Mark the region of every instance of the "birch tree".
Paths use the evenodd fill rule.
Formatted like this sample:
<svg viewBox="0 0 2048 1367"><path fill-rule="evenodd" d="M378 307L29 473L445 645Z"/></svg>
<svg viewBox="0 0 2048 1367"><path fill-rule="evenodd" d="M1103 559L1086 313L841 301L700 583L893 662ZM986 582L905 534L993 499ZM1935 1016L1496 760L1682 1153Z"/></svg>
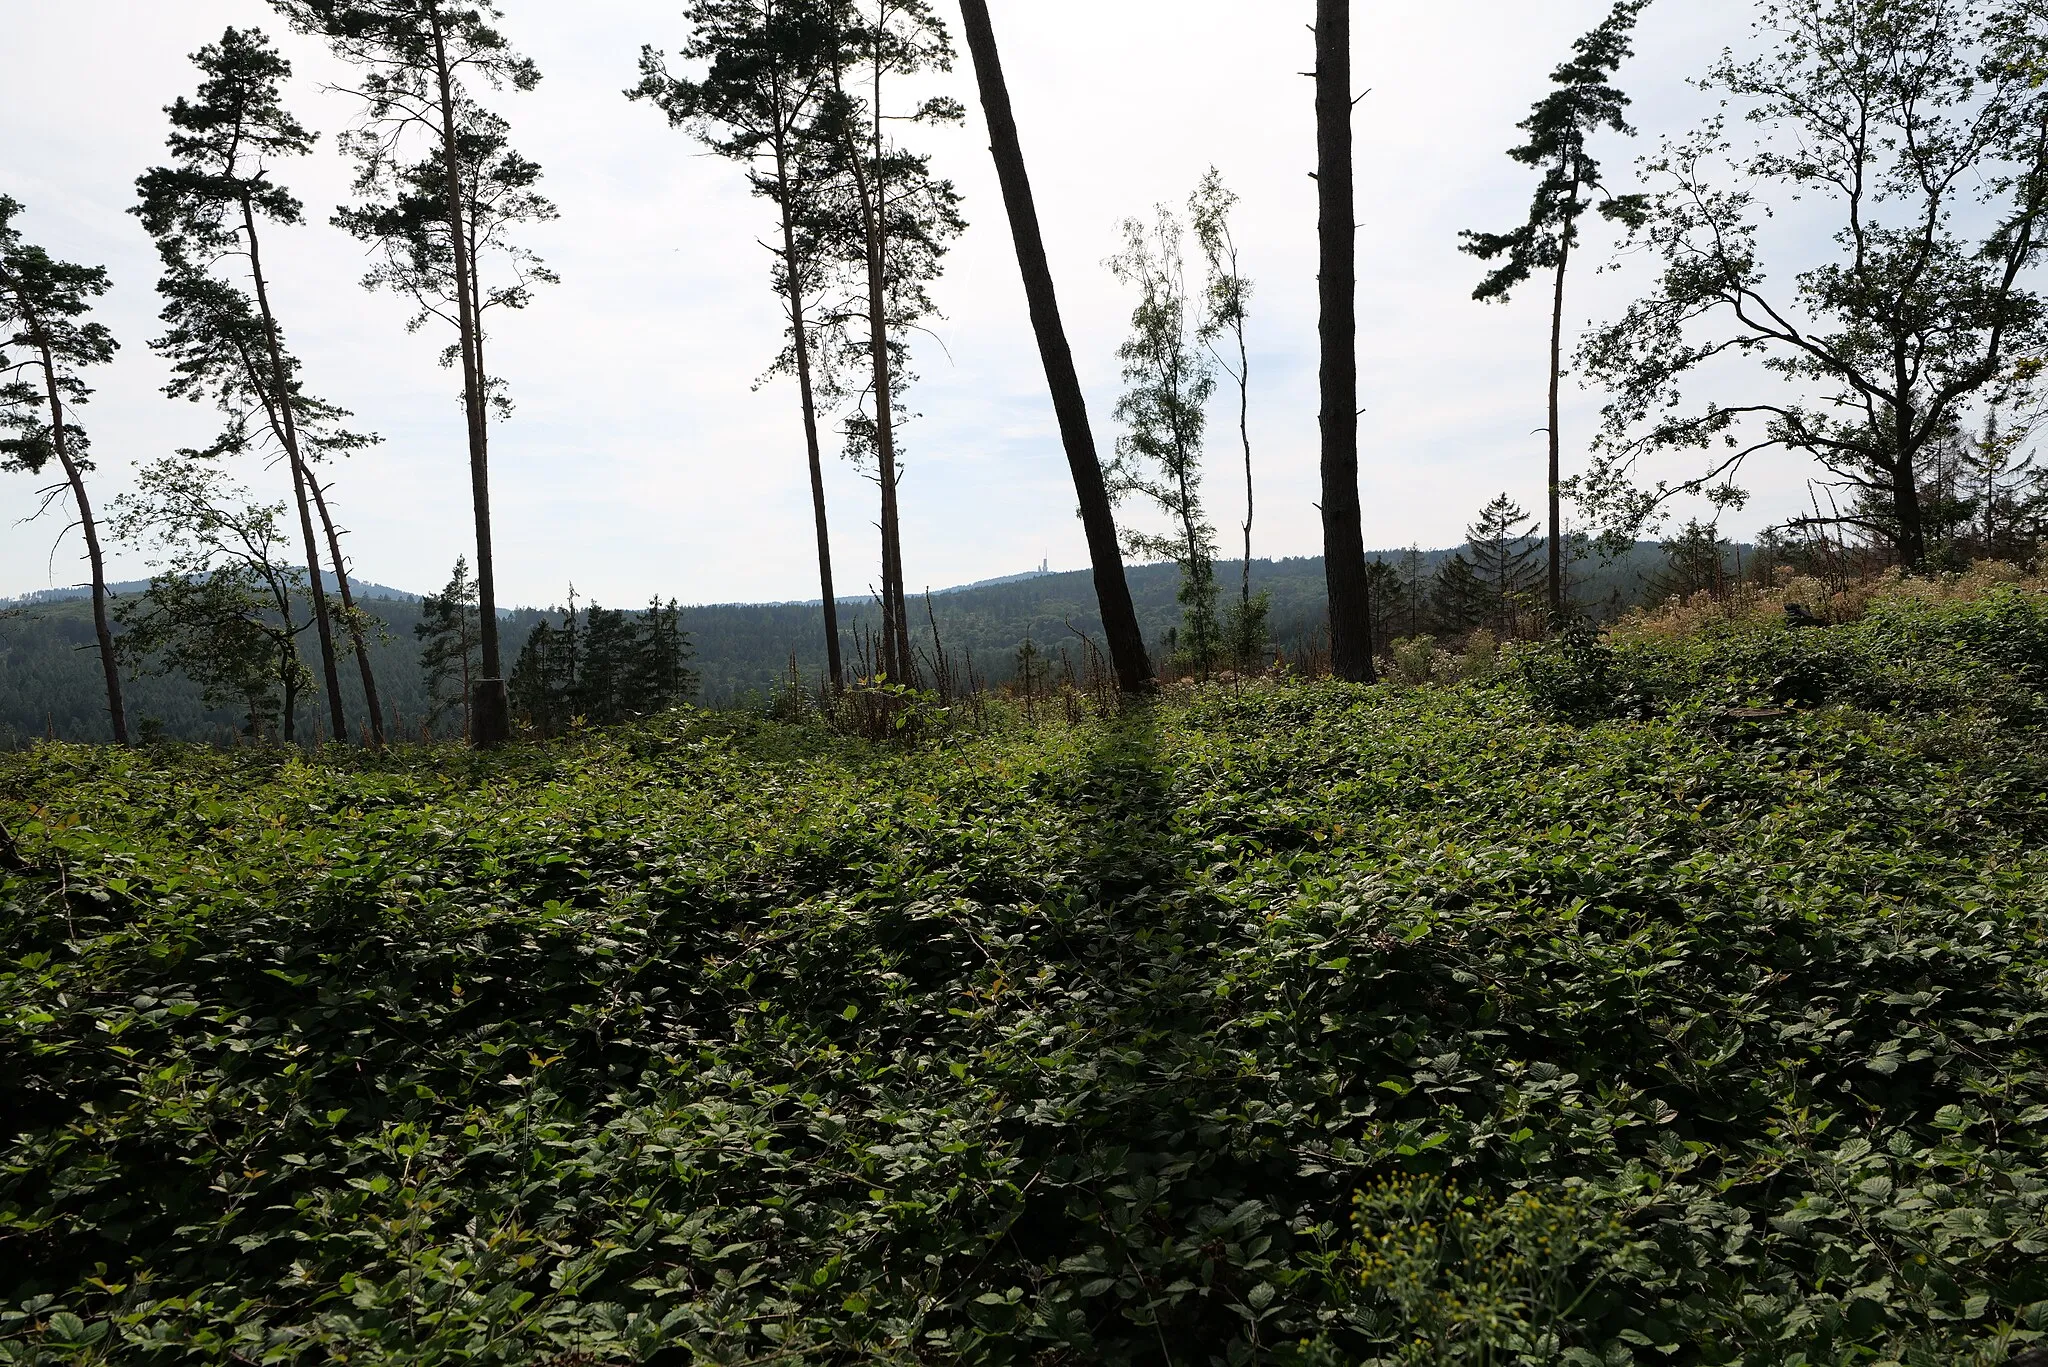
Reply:
<svg viewBox="0 0 2048 1367"><path fill-rule="evenodd" d="M298 644L309 624L297 611L307 589L307 577L292 561L292 547L282 525L285 504L257 504L202 452L184 451L172 458L152 462L141 471L135 491L115 500L115 526L123 540L150 547L155 573L145 594L122 601L121 617L128 631L124 644L153 673L177 672L199 684L207 703L242 707L246 735L290 745L296 739L299 700L314 683Z"/></svg>
<svg viewBox="0 0 2048 1367"><path fill-rule="evenodd" d="M1118 280L1138 294L1128 338L1119 351L1126 388L1116 410L1126 429L1107 477L1113 497L1141 494L1170 519L1175 531L1165 537L1127 528L1124 539L1132 551L1171 560L1180 568L1183 621L1178 637L1183 665L1206 671L1215 661L1222 639L1216 604L1215 530L1208 521L1201 494L1207 404L1215 391L1215 364L1200 340L1198 307L1190 297L1183 264L1184 228L1168 207L1160 206L1151 226L1133 218L1123 223L1124 248L1107 263Z"/></svg>

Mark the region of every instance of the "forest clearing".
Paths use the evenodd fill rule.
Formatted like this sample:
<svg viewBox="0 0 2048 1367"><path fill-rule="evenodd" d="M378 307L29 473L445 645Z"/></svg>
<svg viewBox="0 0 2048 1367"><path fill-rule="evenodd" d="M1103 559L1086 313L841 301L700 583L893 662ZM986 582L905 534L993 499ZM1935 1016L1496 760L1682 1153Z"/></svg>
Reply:
<svg viewBox="0 0 2048 1367"><path fill-rule="evenodd" d="M1083 704L925 716L917 742L851 739L819 722L700 712L484 754L440 746L308 753L49 746L0 758L5 845L0 1269L21 1294L0 1316L4 1362L1916 1363L1998 1363L2048 1331L2048 745L2048 593L1994 577L1948 594L1896 583L1852 623L1814 631L1678 608L1613 635L1519 649L1461 683L1254 681L1197 686L1104 719Z"/></svg>
<svg viewBox="0 0 2048 1367"><path fill-rule="evenodd" d="M1445 0L1427 5L1221 0L177 0L1 4L17 60L0 93L0 1213L0 1367L866 1367L2048 1367L2048 0Z"/></svg>

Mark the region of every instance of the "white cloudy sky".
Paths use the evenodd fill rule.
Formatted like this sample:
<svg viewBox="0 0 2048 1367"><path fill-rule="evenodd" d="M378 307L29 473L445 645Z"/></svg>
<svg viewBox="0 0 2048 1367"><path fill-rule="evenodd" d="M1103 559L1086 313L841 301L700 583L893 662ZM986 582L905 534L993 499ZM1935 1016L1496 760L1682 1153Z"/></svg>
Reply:
<svg viewBox="0 0 2048 1367"><path fill-rule="evenodd" d="M780 326L758 240L768 223L731 166L704 156L648 108L622 99L641 43L678 44L680 0L503 0L507 29L546 72L539 91L500 102L563 216L526 238L564 277L528 312L500 323L493 354L520 407L494 439L501 602L546 603L575 587L610 603L672 594L692 603L815 596L815 564L795 397L784 384L753 389ZM1313 148L1308 0L996 0L994 7L1065 307L1101 442L1112 441L1117 345L1129 307L1102 267L1121 217L1184 195L1212 162L1244 197L1238 227L1255 299L1253 424L1261 469L1259 554L1317 553ZM1539 504L1545 302L1533 294L1504 308L1469 302L1479 265L1455 250L1460 227L1507 227L1524 210L1528 177L1502 154L1545 76L1608 0L1382 0L1358 6L1361 315L1367 543L1449 545L1477 506L1502 489ZM129 208L135 175L161 158L164 106L195 83L186 56L231 23L283 32L261 0L0 0L12 54L0 93L0 189L26 203L25 233L62 257L108 265L116 285L101 314L126 345L86 414L101 465L95 493L110 500L134 465L210 436L213 415L160 397L165 368L152 354L154 256ZM1086 561L967 71L956 76L970 123L928 138L940 169L958 180L972 224L939 290L939 342L920 343L905 500L907 575L916 588ZM337 495L360 575L411 589L436 587L467 544L467 486L454 379L433 365L441 337L406 335L400 302L360 291L361 246L325 224L349 177L331 142L351 110L320 85L337 74L318 47L286 33L302 116L326 134L319 154L288 173L315 222L268 245L279 304L317 392L356 411L386 442L337 472ZM1606 147L1614 169L1702 112L1685 80L1725 44L1748 41L1747 6L1664 0L1644 19L1638 61L1624 73L1644 139ZM0 480L0 596L79 580L76 539L51 554L58 520L27 524L33 480ZM873 579L872 488L840 461L830 472L841 590L856 593ZM1571 309L1577 326L1618 306L1630 277L1583 272ZM1225 430L1212 455L1214 516L1227 529L1242 517ZM1784 514L1803 486L1791 470L1768 479L1737 531ZM1589 437L1597 396L1574 398L1568 451ZM117 577L142 574L141 556L119 551Z"/></svg>

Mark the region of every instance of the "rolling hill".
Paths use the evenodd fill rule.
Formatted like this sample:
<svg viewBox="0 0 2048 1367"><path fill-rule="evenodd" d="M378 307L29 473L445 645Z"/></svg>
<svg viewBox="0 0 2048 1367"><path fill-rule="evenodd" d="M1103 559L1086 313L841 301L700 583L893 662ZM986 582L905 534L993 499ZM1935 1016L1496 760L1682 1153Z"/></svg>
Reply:
<svg viewBox="0 0 2048 1367"><path fill-rule="evenodd" d="M87 603L79 590L55 590L0 604L0 747L13 748L42 737L85 742L107 738ZM1085 654L1084 637L1100 642L1101 630L1088 571L1029 574L931 593L928 614L917 626L928 651L933 624L949 656L990 684L1012 679L1018 650L1028 638L1057 666L1062 649L1077 666ZM684 610L705 706L724 708L756 705L782 685L793 665L808 682L821 675L825 656L815 603L707 604ZM368 583L358 586L359 602L385 625L372 655L393 731L416 735L430 709L413 630L421 615L419 595ZM1324 575L1320 556L1253 562L1253 587L1272 595L1272 638L1283 653L1297 656L1318 641L1324 609ZM129 706L136 726L175 740L219 740L234 735L240 720L233 710L206 706L196 686L181 678L130 677ZM1603 616L1640 600L1663 557L1647 543L1614 565L1584 564L1575 586L1577 597ZM1179 618L1177 572L1172 565L1145 565L1129 571L1133 594L1147 638L1160 640ZM842 628L852 659L860 637L879 626L870 600L843 602ZM524 608L502 613L508 662L545 612ZM353 716L364 711L358 683L346 670L342 684ZM1228 592L1241 575L1241 562L1219 562L1218 577ZM1424 552L1424 566L1432 567L1452 552ZM315 709L309 709L301 738L312 740ZM140 593L146 584L116 584L118 593Z"/></svg>

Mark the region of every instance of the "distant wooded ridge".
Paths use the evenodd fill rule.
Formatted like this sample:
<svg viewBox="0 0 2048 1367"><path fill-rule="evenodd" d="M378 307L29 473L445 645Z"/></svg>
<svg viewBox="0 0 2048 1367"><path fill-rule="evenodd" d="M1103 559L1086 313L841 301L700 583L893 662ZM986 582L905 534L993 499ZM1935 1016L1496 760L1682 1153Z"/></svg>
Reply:
<svg viewBox="0 0 2048 1367"><path fill-rule="evenodd" d="M959 585L922 590L937 598L1031 582L1089 575L1087 569L1059 570L1045 568L990 578ZM88 598L90 587L82 584L26 592L13 596L0 596L0 610ZM690 611L725 609L781 607L817 607L819 598L707 601L686 607ZM353 577L350 583L360 597L418 603L427 595ZM1417 553L1430 568L1464 547L1426 550L1382 550L1368 552L1368 560L1392 561ZM1320 572L1323 562L1322 557L1289 557L1278 560L1254 559L1254 577L1284 567L1304 567ZM115 594L140 594L148 589L148 580L110 582L108 591ZM1174 568L1169 562L1129 567L1133 574ZM1643 569L1635 557L1623 557L1624 578ZM854 606L871 601L871 595L840 596L837 602ZM1605 582L1609 577L1590 566L1580 579ZM1646 541L1638 546L1638 554L1655 557L1659 546ZM538 609L517 607L501 609L501 615L509 616ZM1219 567L1237 571L1243 561L1218 561ZM337 582L331 572L322 578L331 589Z"/></svg>
<svg viewBox="0 0 2048 1367"><path fill-rule="evenodd" d="M56 589L11 600L0 614L0 748L46 739L102 742L109 736L84 591ZM1100 649L1101 626L1088 570L1030 574L931 591L928 614L922 593L915 594L921 650L930 651L934 625L949 656L971 666L984 684L1003 684L1015 676L1017 652L1028 639L1058 668L1062 650L1078 669L1091 642ZM787 685L793 667L806 686L816 686L826 663L815 603L704 604L683 609L682 624L691 637L702 705L721 708L756 705ZM421 595L365 582L358 601L384 625L370 648L394 731L417 738L430 708L414 629L421 616ZM1323 563L1320 556L1253 562L1253 586L1272 596L1271 638L1277 653L1294 658L1319 645L1326 608ZM130 671L131 709L152 734L175 740L222 741L239 731L243 719L232 709L206 706L196 685L180 677L143 677ZM1592 615L1608 618L1643 601L1667 560L1658 546L1646 542L1612 564L1584 559L1574 569L1574 597ZM1179 569L1170 563L1132 567L1129 582L1147 638L1160 639L1179 621ZM842 637L850 654L861 636L880 627L873 599L843 599ZM548 613L523 607L499 614L514 652ZM1380 552L1389 563L1404 558L1431 574L1456 551ZM342 684L349 709L363 711L361 693L348 674ZM1237 561L1217 566L1227 582L1241 573ZM145 583L114 585L118 593L140 593ZM301 740L319 738L309 720Z"/></svg>

